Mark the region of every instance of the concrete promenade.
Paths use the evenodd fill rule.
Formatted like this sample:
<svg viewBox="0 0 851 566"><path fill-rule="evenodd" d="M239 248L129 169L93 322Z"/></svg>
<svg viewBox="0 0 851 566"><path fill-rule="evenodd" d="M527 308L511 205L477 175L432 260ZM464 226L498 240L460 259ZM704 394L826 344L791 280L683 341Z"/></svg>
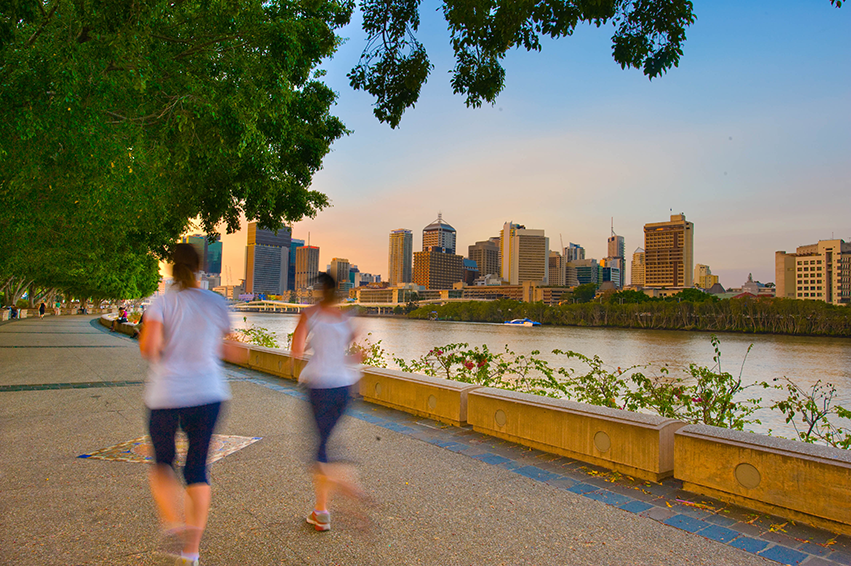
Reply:
<svg viewBox="0 0 851 566"><path fill-rule="evenodd" d="M356 401L338 436L346 454L358 463L362 482L377 503L368 510L371 527L354 513L351 502L341 501L332 511L333 531L319 534L303 522L313 500L307 466L313 441L303 394L291 383L229 365L228 370L234 397L218 433L261 439L212 464L213 502L208 529L201 546L204 566L251 565L707 565L826 564L851 564L851 539L686 494L671 480L658 484L632 481L596 468L381 407ZM156 517L146 481L147 464L78 457L145 435L142 388L146 368L135 341L101 328L93 316L62 316L0 323L0 565L155 564Z"/></svg>

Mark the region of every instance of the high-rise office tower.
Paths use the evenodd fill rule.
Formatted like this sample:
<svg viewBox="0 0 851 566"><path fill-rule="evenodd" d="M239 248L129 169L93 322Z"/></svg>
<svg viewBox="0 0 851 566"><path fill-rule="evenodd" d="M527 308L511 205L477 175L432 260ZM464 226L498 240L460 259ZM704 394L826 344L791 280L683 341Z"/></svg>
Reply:
<svg viewBox="0 0 851 566"><path fill-rule="evenodd" d="M851 243L847 243L840 239L822 240L817 243L798 247L795 254L778 251L775 255L776 296L780 297L822 301L836 305L851 305Z"/></svg>
<svg viewBox="0 0 851 566"><path fill-rule="evenodd" d="M568 247L564 248L564 254L565 262L569 263L574 261L581 260L585 259L585 249L581 246L577 244L571 242Z"/></svg>
<svg viewBox="0 0 851 566"><path fill-rule="evenodd" d="M551 251L549 255L549 284L555 286L564 286L566 281L565 274L565 264L563 256L558 251Z"/></svg>
<svg viewBox="0 0 851 566"><path fill-rule="evenodd" d="M645 284L645 250L639 246L633 253L631 271L631 278L630 283L632 286L643 287Z"/></svg>
<svg viewBox="0 0 851 566"><path fill-rule="evenodd" d="M389 263L388 267L389 273L389 285L395 286L401 283L411 283L412 277L413 239L411 230L403 229L397 229L390 232L389 245Z"/></svg>
<svg viewBox="0 0 851 566"><path fill-rule="evenodd" d="M337 286L338 293L347 293L351 286L349 278L350 263L348 259L340 258L333 258L330 265L330 274L335 279Z"/></svg>
<svg viewBox="0 0 851 566"><path fill-rule="evenodd" d="M248 236L246 254L246 273L245 288L247 293L280 295L287 290L288 267L289 261L289 250L291 243L291 230L287 227L282 227L276 232L259 228L256 222L250 222L248 226Z"/></svg>
<svg viewBox="0 0 851 566"><path fill-rule="evenodd" d="M538 230L526 229L524 226L508 222L503 227L500 247L501 253L501 277L513 286L528 281L548 283L549 253L549 240L545 235L544 230Z"/></svg>
<svg viewBox="0 0 851 566"><path fill-rule="evenodd" d="M625 273L625 245L623 236L615 234L612 224L611 235L607 240L608 250L608 255L606 259L606 266L609 267L617 268L620 275L619 281L615 286L619 288L623 286L623 276Z"/></svg>
<svg viewBox="0 0 851 566"><path fill-rule="evenodd" d="M430 248L441 248L444 253L455 254L456 246L456 230L442 219L442 214L439 213L436 220L423 229L423 251L428 250Z"/></svg>
<svg viewBox="0 0 851 566"><path fill-rule="evenodd" d="M444 289L451 289L454 284L464 280L463 256L441 252L441 248L435 246L430 249L414 253L413 283L424 286L427 290Z"/></svg>
<svg viewBox="0 0 851 566"><path fill-rule="evenodd" d="M296 249L295 276L295 290L302 290L313 286L319 270L319 248L315 246L303 246Z"/></svg>
<svg viewBox="0 0 851 566"><path fill-rule="evenodd" d="M596 259L580 259L571 262L567 265L571 268L568 275L575 279L575 285L573 280L567 284L571 286L593 283L599 285L601 273L600 266Z"/></svg>
<svg viewBox="0 0 851 566"><path fill-rule="evenodd" d="M287 289L292 290L296 289L295 280L297 253L297 249L305 245L305 241L300 239L293 238L291 241L288 263L288 268Z"/></svg>
<svg viewBox="0 0 851 566"><path fill-rule="evenodd" d="M691 287L693 283L693 249L694 223L686 221L685 214L672 215L669 222L650 223L644 226L645 246L645 287Z"/></svg>
<svg viewBox="0 0 851 566"><path fill-rule="evenodd" d="M496 275L500 274L499 253L499 242L494 243L493 238L486 241L480 241L468 247L468 258L476 262L480 276L489 275Z"/></svg>

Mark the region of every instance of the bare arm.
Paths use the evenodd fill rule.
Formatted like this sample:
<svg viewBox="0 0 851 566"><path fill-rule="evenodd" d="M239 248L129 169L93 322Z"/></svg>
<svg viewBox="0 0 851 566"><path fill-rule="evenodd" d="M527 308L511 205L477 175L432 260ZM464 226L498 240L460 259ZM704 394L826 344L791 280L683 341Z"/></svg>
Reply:
<svg viewBox="0 0 851 566"><path fill-rule="evenodd" d="M295 369L296 359L301 357L304 353L306 344L306 340L308 332L307 327L307 318L306 313L302 312L293 335L291 346L290 369L291 376L296 377Z"/></svg>
<svg viewBox="0 0 851 566"><path fill-rule="evenodd" d="M163 325L161 321L146 321L142 328L139 340L139 345L142 356L150 361L158 361L162 350L163 342Z"/></svg>

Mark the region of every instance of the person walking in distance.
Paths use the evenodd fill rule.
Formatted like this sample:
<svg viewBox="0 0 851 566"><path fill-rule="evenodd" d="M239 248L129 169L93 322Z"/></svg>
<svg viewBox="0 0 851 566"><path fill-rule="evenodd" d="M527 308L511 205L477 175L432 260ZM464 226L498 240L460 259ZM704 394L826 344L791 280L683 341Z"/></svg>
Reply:
<svg viewBox="0 0 851 566"><path fill-rule="evenodd" d="M139 340L141 353L150 363L144 397L149 413L149 431L155 454L155 463L150 474L150 485L162 524L165 550L175 560L175 564L198 565L200 541L206 525L211 499L211 489L207 473L207 458L212 434L224 402L231 397L220 360L220 351L223 338L230 330L228 310L224 297L197 287L196 274L200 267L200 257L191 244L177 244L173 256L173 286L146 310L145 321ZM175 438L178 428L184 431L188 439L188 450L183 473L185 488L180 485L174 470Z"/></svg>
<svg viewBox="0 0 851 566"><path fill-rule="evenodd" d="M46 305L43 301L39 306L39 315L40 319L43 319L45 315L46 309Z"/></svg>
<svg viewBox="0 0 851 566"><path fill-rule="evenodd" d="M361 355L347 355L347 348L354 342L355 332L350 318L335 306L336 283L330 274L320 272L313 287L320 294L318 303L302 312L292 340L292 362L295 370L295 360L303 355L308 348L313 352L299 376L299 382L307 386L313 415L318 435L318 444L313 471L315 503L313 512L306 519L318 531L331 530L329 500L333 491L341 491L349 496L361 497L361 491L354 479L350 466L329 461L327 450L328 440L338 421L342 416L350 399L350 388L360 380L360 372L356 365L362 361Z"/></svg>

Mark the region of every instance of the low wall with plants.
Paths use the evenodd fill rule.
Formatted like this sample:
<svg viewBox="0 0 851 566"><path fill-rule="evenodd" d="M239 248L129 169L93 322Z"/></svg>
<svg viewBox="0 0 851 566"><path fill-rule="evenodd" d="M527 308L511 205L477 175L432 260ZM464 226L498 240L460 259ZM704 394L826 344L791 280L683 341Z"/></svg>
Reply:
<svg viewBox="0 0 851 566"><path fill-rule="evenodd" d="M687 379L661 373L649 378L641 367L610 369L597 357L589 358L574 352L556 352L568 359L584 362L588 371L551 366L535 353L519 356L507 350L498 352L456 344L435 348L417 360L392 359L378 344L366 341L356 346L365 356L360 391L365 400L456 425L469 425L479 432L655 481L671 475L683 481L689 490L851 535L851 513L847 512L851 488L851 433L840 424L851 415L846 409L832 404L835 387L820 383L806 392L793 383L743 385L741 377L721 371L719 342L713 338L716 366L689 365ZM224 347L224 360L288 379L297 379L299 363L292 372L289 352L230 340ZM787 397L770 405L794 424L799 440L780 439L744 431L761 401L751 393L770 386L786 391ZM391 361L403 370L383 368ZM241 332L241 339L250 341L250 335ZM752 467L761 479L756 484Z"/></svg>

